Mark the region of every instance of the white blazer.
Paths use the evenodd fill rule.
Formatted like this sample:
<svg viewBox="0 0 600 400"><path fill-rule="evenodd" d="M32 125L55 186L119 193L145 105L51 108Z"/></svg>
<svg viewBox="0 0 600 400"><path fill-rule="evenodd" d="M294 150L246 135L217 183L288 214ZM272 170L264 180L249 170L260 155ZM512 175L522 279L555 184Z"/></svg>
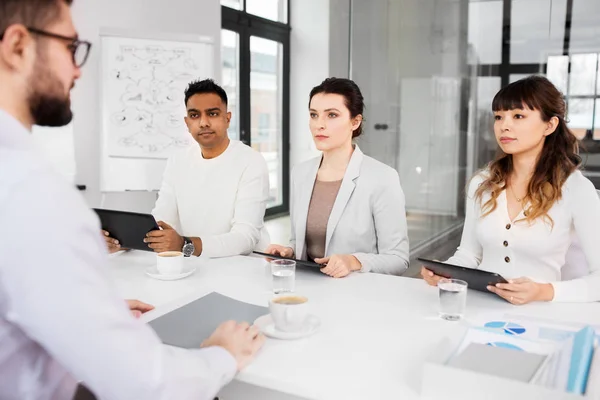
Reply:
<svg viewBox="0 0 600 400"><path fill-rule="evenodd" d="M409 261L409 248L404 195L400 185L399 176L396 170L362 153L357 145L354 150L344 176L327 224L325 251L326 257L336 254L352 254L362 263L362 272L373 272L400 275L407 269ZM292 173L290 210L291 218L291 236L290 245L295 251L296 257L306 260L306 228L309 205L322 157L316 157L295 167Z"/></svg>

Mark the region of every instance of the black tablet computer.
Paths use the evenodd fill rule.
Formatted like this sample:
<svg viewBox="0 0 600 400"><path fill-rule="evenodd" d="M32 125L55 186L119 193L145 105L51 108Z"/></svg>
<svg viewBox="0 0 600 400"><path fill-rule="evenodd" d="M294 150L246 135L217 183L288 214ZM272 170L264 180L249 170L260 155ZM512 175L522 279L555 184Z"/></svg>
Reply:
<svg viewBox="0 0 600 400"><path fill-rule="evenodd" d="M263 252L253 251L253 253L259 255L263 256L267 258L277 259L290 260L295 261L297 265L314 268L318 268L320 269L325 267L326 265L319 264L314 262L303 260L293 259L276 255L269 254Z"/></svg>
<svg viewBox="0 0 600 400"><path fill-rule="evenodd" d="M155 219L152 215L139 213L101 209L94 209L100 220L102 229L109 232L110 236L118 240L122 248L152 251L144 241L143 241L147 233L153 230L158 230L159 228Z"/></svg>
<svg viewBox="0 0 600 400"><path fill-rule="evenodd" d="M493 286L498 283L508 283L501 275L487 271L463 267L422 258L417 258L424 266L435 274L447 278L458 279L466 281L468 284L468 288L484 292L490 293L486 286Z"/></svg>

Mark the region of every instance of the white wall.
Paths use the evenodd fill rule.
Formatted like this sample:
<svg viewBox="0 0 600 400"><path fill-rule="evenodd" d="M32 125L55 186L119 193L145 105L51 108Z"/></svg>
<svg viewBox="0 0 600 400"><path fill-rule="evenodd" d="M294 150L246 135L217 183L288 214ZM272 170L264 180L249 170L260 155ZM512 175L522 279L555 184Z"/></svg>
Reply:
<svg viewBox="0 0 600 400"><path fill-rule="evenodd" d="M195 34L212 37L215 44L214 70L218 76L213 78L220 79L220 50L221 11L220 0L87 0L74 2L72 9L75 23L81 38L91 41L93 45L90 57L83 69L83 76L77 83L72 95L72 100L74 115L75 151L77 167L77 183L87 185L84 195L90 206L95 207L100 205L101 196L100 189L100 105L99 90L101 83L100 70L99 31L103 27L137 30L144 32ZM124 192L107 194L104 206L128 210L147 212L151 210L157 197L155 193Z"/></svg>
<svg viewBox="0 0 600 400"><path fill-rule="evenodd" d="M101 84L100 73L99 32L103 27L121 28L146 32L190 33L213 37L215 45L215 56L214 69L219 80L221 71L220 54L221 8L219 0L126 0L89 0L75 2L72 9L75 22L81 37L93 43L92 53L72 94L74 115L75 151L77 170L76 182L88 186L83 194L91 207L98 207L103 197L100 191L100 108L99 89ZM328 76L348 77L350 5L350 0L291 0L291 65L290 88L290 167L319 154L315 149L308 126L308 97L311 89ZM125 192L121 193L108 193L104 198L104 207L145 212L150 211L156 199L156 193Z"/></svg>
<svg viewBox="0 0 600 400"><path fill-rule="evenodd" d="M351 0L329 0L330 17L329 24L329 70L330 76L341 78L349 78L350 42L350 22Z"/></svg>
<svg viewBox="0 0 600 400"><path fill-rule="evenodd" d="M360 86L365 102L365 107L363 126L363 135L356 141L367 155L395 168L396 164L398 141L398 126L394 123L398 105L398 91L397 87L394 55L398 52L398 46L392 33L397 27L397 23L388 23L388 16L392 11L393 3L387 0L374 0L370 1L352 1L351 54L351 78ZM388 130L374 130L375 124L388 124Z"/></svg>
<svg viewBox="0 0 600 400"><path fill-rule="evenodd" d="M291 167L318 154L313 143L308 124L308 108L309 94L311 89L329 76L329 18L329 0L290 0L291 27L290 104L290 163Z"/></svg>

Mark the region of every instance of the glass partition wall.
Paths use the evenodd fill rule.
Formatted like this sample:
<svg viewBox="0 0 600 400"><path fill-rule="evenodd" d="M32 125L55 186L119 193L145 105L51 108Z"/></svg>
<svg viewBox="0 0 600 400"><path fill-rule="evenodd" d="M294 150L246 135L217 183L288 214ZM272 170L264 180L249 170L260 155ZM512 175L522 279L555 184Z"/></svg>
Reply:
<svg viewBox="0 0 600 400"><path fill-rule="evenodd" d="M351 0L349 75L361 88L366 99L365 134L357 141L365 153L397 169L405 192L412 257L419 253L444 257L452 254L457 245L464 216L464 196L469 177L494 157L496 145L492 129L491 101L496 92L508 83L532 74L543 74L555 83L566 96L570 125L582 141L587 175L600 184L600 83L598 75L600 43L600 0ZM454 239L446 244L444 237Z"/></svg>

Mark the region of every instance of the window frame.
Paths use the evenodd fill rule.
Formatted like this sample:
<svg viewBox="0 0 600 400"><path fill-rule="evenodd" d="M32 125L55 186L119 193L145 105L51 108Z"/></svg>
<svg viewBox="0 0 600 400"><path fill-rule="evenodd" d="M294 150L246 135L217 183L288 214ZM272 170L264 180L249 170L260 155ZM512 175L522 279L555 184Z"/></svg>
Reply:
<svg viewBox="0 0 600 400"><path fill-rule="evenodd" d="M248 145L252 145L251 138L251 92L250 83L251 61L250 39L252 36L274 41L281 44L283 53L282 64L282 75L281 80L282 84L281 159L280 171L282 179L282 204L266 209L265 217L270 218L289 213L290 165L290 133L289 129L290 103L290 39L291 33L289 0L287 6L287 23L277 22L250 14L245 11L247 1L241 0L242 9L238 10L225 6L221 6L222 18L221 29L232 31L239 35L239 74L238 78L239 90L238 108L239 118L239 140Z"/></svg>

